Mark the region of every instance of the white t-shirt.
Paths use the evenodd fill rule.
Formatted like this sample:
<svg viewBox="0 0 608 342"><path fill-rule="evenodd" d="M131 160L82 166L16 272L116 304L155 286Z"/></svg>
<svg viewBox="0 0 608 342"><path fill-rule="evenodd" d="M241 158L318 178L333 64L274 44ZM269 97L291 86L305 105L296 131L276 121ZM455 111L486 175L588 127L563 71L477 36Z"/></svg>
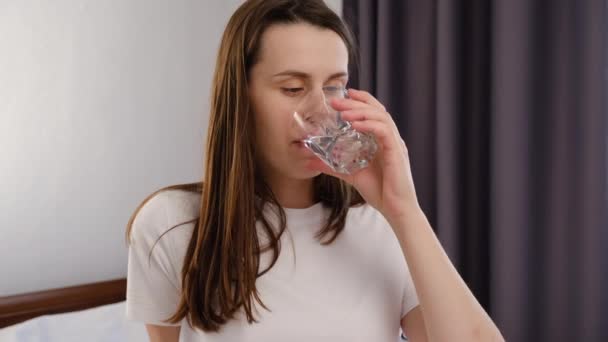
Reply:
<svg viewBox="0 0 608 342"><path fill-rule="evenodd" d="M256 285L263 303L273 312L268 312L257 304L254 314L259 323L248 324L243 312L222 327L219 333L206 333L190 327L185 318L181 322L180 341L221 342L248 341L282 342L309 341L397 341L401 318L418 304L418 299L402 250L394 233L382 214L367 204L349 209L344 229L330 245L322 246L315 236L329 213L320 202L308 208L300 209L284 208L287 216L287 229L281 238L282 249L277 262L270 271L257 279ZM151 324L168 325L161 322L176 311L181 289L181 266L195 223L182 225L170 231L161 238L148 259L151 246L163 232L177 224L195 218L198 214L200 195L180 190L167 190L156 195L142 207L133 224L129 252L126 303L126 314L129 319ZM268 265L272 252L265 252L261 258L262 267ZM276 216L266 207L270 221L277 223Z"/></svg>

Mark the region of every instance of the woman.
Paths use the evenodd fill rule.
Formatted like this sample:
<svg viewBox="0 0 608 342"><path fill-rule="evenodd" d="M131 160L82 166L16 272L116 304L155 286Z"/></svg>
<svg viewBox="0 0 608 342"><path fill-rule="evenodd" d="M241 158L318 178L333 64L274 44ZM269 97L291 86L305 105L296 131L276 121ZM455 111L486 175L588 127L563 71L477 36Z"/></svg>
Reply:
<svg viewBox="0 0 608 342"><path fill-rule="evenodd" d="M349 99L332 100L332 104L357 130L374 134L380 147L370 166L351 175L336 174L299 143L299 133L293 130L291 114L295 103L306 96L322 93L326 87L346 87L349 67L355 56L351 35L339 18L322 1L270 0L248 0L234 13L225 30L218 55L212 91L204 182L169 187L155 192L142 203L129 222L127 232L130 241L127 298L127 317L144 322L151 341L382 341L396 341L400 327L411 341L502 341L501 334L458 275L442 249L417 202L406 147L385 107L367 92L349 89Z"/></svg>

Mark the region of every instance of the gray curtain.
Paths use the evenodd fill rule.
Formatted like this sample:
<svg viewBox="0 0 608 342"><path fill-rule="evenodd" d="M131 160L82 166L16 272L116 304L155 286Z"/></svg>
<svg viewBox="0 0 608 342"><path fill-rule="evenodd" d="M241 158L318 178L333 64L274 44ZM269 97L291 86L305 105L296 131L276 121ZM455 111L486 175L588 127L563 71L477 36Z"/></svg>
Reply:
<svg viewBox="0 0 608 342"><path fill-rule="evenodd" d="M606 79L607 13L605 0L378 0L344 0L343 15L359 42L360 71L352 70L352 86L371 91L384 103L394 118L409 149L414 178L421 203L449 255L463 277L509 341L608 341L608 298L607 135Z"/></svg>

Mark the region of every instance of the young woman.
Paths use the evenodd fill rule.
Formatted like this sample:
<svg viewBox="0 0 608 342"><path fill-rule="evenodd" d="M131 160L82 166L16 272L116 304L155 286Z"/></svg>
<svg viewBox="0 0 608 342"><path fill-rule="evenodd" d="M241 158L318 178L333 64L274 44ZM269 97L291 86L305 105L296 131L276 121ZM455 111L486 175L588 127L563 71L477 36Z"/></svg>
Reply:
<svg viewBox="0 0 608 342"><path fill-rule="evenodd" d="M400 327L411 341L502 341L501 334L458 275L435 236L417 201L405 144L385 107L367 92L349 89L349 99L333 100L331 104L359 131L375 134L380 150L370 166L351 175L335 174L297 141L300 134L293 129L291 116L295 104L305 96L320 94L328 87L346 87L349 67L355 56L351 35L340 19L320 0L248 0L234 13L225 30L218 55L213 85L204 182L168 187L151 194L138 208L128 224L129 254L127 300L127 317L144 322L151 341L374 341L397 341Z"/></svg>

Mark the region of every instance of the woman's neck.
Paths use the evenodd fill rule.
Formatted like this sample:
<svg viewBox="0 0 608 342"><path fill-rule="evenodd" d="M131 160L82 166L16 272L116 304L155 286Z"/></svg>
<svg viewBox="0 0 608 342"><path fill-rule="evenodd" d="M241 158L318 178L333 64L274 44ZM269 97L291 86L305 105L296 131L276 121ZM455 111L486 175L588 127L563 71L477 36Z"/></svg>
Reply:
<svg viewBox="0 0 608 342"><path fill-rule="evenodd" d="M271 181L267 180L280 205L285 208L292 208L296 209L303 208L307 208L315 204L314 195L313 179L292 179L276 177Z"/></svg>

